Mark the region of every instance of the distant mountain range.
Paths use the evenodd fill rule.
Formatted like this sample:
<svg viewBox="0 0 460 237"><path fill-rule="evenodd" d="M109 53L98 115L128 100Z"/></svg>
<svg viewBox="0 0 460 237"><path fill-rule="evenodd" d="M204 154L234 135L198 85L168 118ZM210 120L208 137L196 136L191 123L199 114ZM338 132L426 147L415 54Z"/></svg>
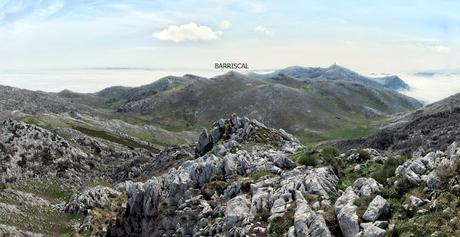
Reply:
<svg viewBox="0 0 460 237"><path fill-rule="evenodd" d="M413 110L421 106L420 102L396 92L409 86L395 76L391 77L371 78L362 76L352 71L339 66L334 65L326 69L314 68L291 67L268 74L252 74L246 75L235 72L231 72L208 79L192 75L186 75L182 77L165 77L147 85L133 88L123 87L110 87L96 93L84 94L64 91L55 95L75 104L82 104L103 111L109 112L111 117L119 118L138 123L156 124L168 129L176 130L197 130L219 117L231 115L227 113L234 113L255 118L272 127L283 128L309 141L326 140L345 137L350 134L363 135L375 129L377 118L384 119L386 115Z"/></svg>
<svg viewBox="0 0 460 237"><path fill-rule="evenodd" d="M335 64L327 68L313 67L308 67L294 66L275 71L271 73L266 74L250 73L250 76L263 79L284 75L298 80L305 81L347 81L359 83L376 88L383 88L395 90L408 90L410 86L397 76L371 77L364 76L341 66Z"/></svg>

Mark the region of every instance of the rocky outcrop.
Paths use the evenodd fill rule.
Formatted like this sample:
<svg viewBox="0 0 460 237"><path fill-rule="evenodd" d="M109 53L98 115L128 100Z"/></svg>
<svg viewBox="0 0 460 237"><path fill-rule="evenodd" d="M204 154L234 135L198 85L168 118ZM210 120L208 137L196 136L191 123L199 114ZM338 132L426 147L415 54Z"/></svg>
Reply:
<svg viewBox="0 0 460 237"><path fill-rule="evenodd" d="M295 236L310 236L327 237L332 236L328 227L327 226L325 221L322 215L315 213L315 211L311 209L306 201L300 191L295 191L296 205L296 209L294 217L294 230Z"/></svg>
<svg viewBox="0 0 460 237"><path fill-rule="evenodd" d="M271 129L256 120L251 120L245 117L241 118L234 114L227 120L221 119L214 123L210 133L205 128L199 137L196 145L195 152L196 157L202 156L211 150L222 139L225 141L221 144L225 149L223 150L233 151L239 143L237 142L246 141L253 141L261 143L264 142L277 146L283 145L286 146L283 150L292 149L292 145L298 145L298 140L293 136L287 133L283 129L277 130ZM221 152L221 146L217 152Z"/></svg>
<svg viewBox="0 0 460 237"><path fill-rule="evenodd" d="M4 172L0 172L0 179L1 183L9 183L28 178L44 178L57 177L71 180L75 183L82 183L80 172L86 172L91 168L87 159L88 155L80 149L73 146L57 135L39 127L22 122L11 120L6 120L0 123L0 158Z"/></svg>
<svg viewBox="0 0 460 237"><path fill-rule="evenodd" d="M380 192L384 187L372 178L358 178L353 184L352 186L348 187L336 201L335 206L335 211L340 228L345 237L359 236L363 235L368 236L374 236L370 234L376 232L374 228L368 230L360 228L359 217L357 213L358 206L355 203L359 197L367 197ZM383 215L388 213L389 209L389 205L387 201L380 196L376 196L371 202L368 207L362 218L364 221L373 222Z"/></svg>
<svg viewBox="0 0 460 237"><path fill-rule="evenodd" d="M374 193L378 193L378 192L382 191L383 187L382 185L378 183L375 179L371 178L367 178L361 177L363 178L359 178L353 183L352 187L354 192L360 196L368 196Z"/></svg>
<svg viewBox="0 0 460 237"><path fill-rule="evenodd" d="M108 187L97 186L84 191L84 192L73 195L68 202L65 207L65 211L74 214L81 214L86 215L90 209L95 208L102 208L108 203L110 198L114 198L122 194L121 193Z"/></svg>
<svg viewBox="0 0 460 237"><path fill-rule="evenodd" d="M456 141L447 148L446 152L439 151L431 152L423 155L423 152L415 152L414 157L403 164L397 167L395 175L400 178L415 186L422 184L425 184L431 191L438 191L445 187L444 184L451 182L448 180L442 180L441 177L454 178L456 164L460 159L460 150L457 146Z"/></svg>
<svg viewBox="0 0 460 237"><path fill-rule="evenodd" d="M122 219L111 224L107 233L108 236L138 236L163 235L170 236L175 234L212 236L219 235L241 236L255 230L250 226L259 213L270 211L269 222L283 216L294 203L298 204L296 211L298 231L302 232L300 224L305 220L309 233L331 236L323 218L309 207L301 193L316 195L324 200L328 200L338 195L336 186L339 179L329 167L309 168L302 166L297 167L287 156L301 147L287 132L267 128L256 121L233 117L228 120L220 120L214 125L228 124L219 140L214 140L212 134L218 134L215 130L211 130L212 149L195 159L186 160L176 168L171 168L167 173L153 177L143 184L126 182L116 188L128 194L128 203ZM255 172L265 172L277 175L273 177L267 176L250 184L239 176L249 176ZM246 150L238 149L239 145L229 147L229 143L244 144L251 141L253 148ZM213 184L215 192L203 195L205 190L213 189ZM195 151L199 151L203 144L199 142Z"/></svg>
<svg viewBox="0 0 460 237"><path fill-rule="evenodd" d="M341 154L340 157L344 162L351 163L361 163L363 158L361 156L360 158L360 153L364 152L364 153L368 154L370 159L376 162L382 164L386 159L387 161L388 157L376 150L371 148L360 149L362 150L355 149L351 149L346 152Z"/></svg>

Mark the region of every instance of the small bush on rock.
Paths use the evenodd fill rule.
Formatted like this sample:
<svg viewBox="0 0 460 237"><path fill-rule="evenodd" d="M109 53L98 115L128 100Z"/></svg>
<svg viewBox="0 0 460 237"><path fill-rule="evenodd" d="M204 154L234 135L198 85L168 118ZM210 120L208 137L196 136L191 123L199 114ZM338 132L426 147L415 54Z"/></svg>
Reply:
<svg viewBox="0 0 460 237"><path fill-rule="evenodd" d="M366 161L371 159L371 157L370 153L364 150L359 150L358 153L359 154L358 158L358 162L361 162Z"/></svg>
<svg viewBox="0 0 460 237"><path fill-rule="evenodd" d="M401 197L413 187L413 185L405 178L398 178L395 182L395 187L396 197L400 198Z"/></svg>
<svg viewBox="0 0 460 237"><path fill-rule="evenodd" d="M410 156L398 156L396 157L392 157L386 160L383 165L381 169L376 170L372 175L371 177L375 179L378 182L383 185L387 185L388 184L387 179L394 177L396 168L400 165L402 165L406 160L410 159Z"/></svg>
<svg viewBox="0 0 460 237"><path fill-rule="evenodd" d="M317 151L308 150L304 150L297 154L296 155L296 160L300 165L311 166L316 166L318 163L320 159L320 153Z"/></svg>
<svg viewBox="0 0 460 237"><path fill-rule="evenodd" d="M328 159L335 158L340 155L340 151L337 149L331 146L327 146L322 149L321 154L323 158Z"/></svg>

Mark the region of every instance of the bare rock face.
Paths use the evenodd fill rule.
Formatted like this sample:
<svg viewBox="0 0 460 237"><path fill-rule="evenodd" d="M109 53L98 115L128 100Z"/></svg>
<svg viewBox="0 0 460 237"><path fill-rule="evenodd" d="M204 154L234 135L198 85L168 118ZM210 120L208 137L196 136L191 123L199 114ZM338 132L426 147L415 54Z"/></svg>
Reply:
<svg viewBox="0 0 460 237"><path fill-rule="evenodd" d="M108 203L110 198L114 198L122 194L121 193L110 188L101 186L97 186L84 191L84 192L76 194L72 196L67 204L66 203L65 211L70 213L77 214L81 214L86 215L90 209L95 208L102 208Z"/></svg>
<svg viewBox="0 0 460 237"><path fill-rule="evenodd" d="M380 192L384 187L372 178L358 178L353 184L352 186L348 187L336 201L335 206L335 211L340 228L344 236L360 236L358 233L362 234L362 229L360 228L359 219L357 212L358 207L355 205L355 201L360 197L366 197ZM362 218L366 221L375 221L382 215L388 213L389 209L389 205L387 201L380 196L377 196L369 205L363 217Z"/></svg>
<svg viewBox="0 0 460 237"><path fill-rule="evenodd" d="M0 182L5 183L14 182L21 179L43 177L41 178L52 177L59 177L72 180L77 183L81 182L79 173L88 171L90 167L86 161L88 156L85 152L71 145L63 139L55 134L41 128L21 122L11 120L7 120L0 123L0 158L2 167L5 171L0 174Z"/></svg>
<svg viewBox="0 0 460 237"><path fill-rule="evenodd" d="M343 234L346 237L350 237L357 236L360 230L358 219L359 219L358 215L356 214L357 208L357 206L353 205L347 205L340 209L341 210L337 216L338 221Z"/></svg>
<svg viewBox="0 0 460 237"><path fill-rule="evenodd" d="M325 221L322 215L318 214L312 209L311 209L301 193L301 192L297 191L295 192L296 204L296 209L294 217L294 230L295 236L309 236L328 237L332 236L328 227L327 226Z"/></svg>
<svg viewBox="0 0 460 237"><path fill-rule="evenodd" d="M232 226L238 225L244 225L249 223L250 209L249 205L249 201L243 196L237 196L237 197L230 199L227 203L227 205L225 213L225 224L230 230Z"/></svg>
<svg viewBox="0 0 460 237"><path fill-rule="evenodd" d="M378 227L371 224L369 225L364 225L363 230L363 231L358 234L357 236L366 237L384 237L386 232L384 229Z"/></svg>
<svg viewBox="0 0 460 237"><path fill-rule="evenodd" d="M291 141L294 146L299 143L297 139L283 130L276 130L267 128L265 125L255 120L251 120L245 117L241 118L234 114L228 120L221 119L214 123L210 133L209 134L205 128L200 136L196 145L195 152L196 157L202 156L211 150L221 139L225 140L223 145L229 150L233 150L239 141L248 140L253 140L259 142L265 142L274 143L277 145L286 145L285 150L290 148L288 141ZM265 135L273 135L273 137L268 137Z"/></svg>
<svg viewBox="0 0 460 237"><path fill-rule="evenodd" d="M366 221L372 222L376 221L379 217L389 212L389 205L387 201L382 197L379 195L372 200L362 218Z"/></svg>
<svg viewBox="0 0 460 237"><path fill-rule="evenodd" d="M382 185L378 183L375 179L371 178L358 178L354 183L352 187L354 192L361 196L368 196L374 193L378 193L378 192L382 191L383 187Z"/></svg>

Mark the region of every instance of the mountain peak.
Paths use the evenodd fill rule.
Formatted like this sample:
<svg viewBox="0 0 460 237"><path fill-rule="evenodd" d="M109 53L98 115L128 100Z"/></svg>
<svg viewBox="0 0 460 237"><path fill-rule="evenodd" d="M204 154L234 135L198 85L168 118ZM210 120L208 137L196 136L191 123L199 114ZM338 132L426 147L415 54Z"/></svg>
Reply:
<svg viewBox="0 0 460 237"><path fill-rule="evenodd" d="M362 75L338 64L335 63L326 68L316 67L291 66L266 74L251 73L250 76L261 79L266 79L278 77L282 75L302 81L315 81L319 80L338 81L344 81L363 84L363 85L378 88L382 88L394 90L404 90L410 88L407 84L397 76L375 77L370 77Z"/></svg>

